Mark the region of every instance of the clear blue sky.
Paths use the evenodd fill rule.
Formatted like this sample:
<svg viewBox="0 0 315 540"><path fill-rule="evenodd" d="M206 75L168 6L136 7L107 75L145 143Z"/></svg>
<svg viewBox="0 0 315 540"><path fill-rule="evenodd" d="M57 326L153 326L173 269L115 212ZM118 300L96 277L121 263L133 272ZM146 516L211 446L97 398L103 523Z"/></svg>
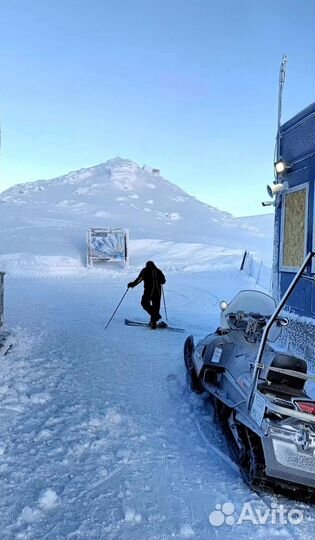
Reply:
<svg viewBox="0 0 315 540"><path fill-rule="evenodd" d="M2 148L0 162L0 191L15 183L57 176L73 170L94 165L118 155L160 168L164 176L205 201L237 215L262 213L261 200L266 198L265 185L273 180L273 152L276 129L278 75L282 52L288 52L288 65L283 114L285 120L315 100L315 15L314 0L0 0L0 116L2 128Z"/></svg>

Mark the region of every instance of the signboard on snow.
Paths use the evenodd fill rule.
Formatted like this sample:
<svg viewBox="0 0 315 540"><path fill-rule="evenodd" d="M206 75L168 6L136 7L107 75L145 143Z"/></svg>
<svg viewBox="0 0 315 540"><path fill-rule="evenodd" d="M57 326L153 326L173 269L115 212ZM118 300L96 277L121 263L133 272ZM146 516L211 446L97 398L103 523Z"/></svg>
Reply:
<svg viewBox="0 0 315 540"><path fill-rule="evenodd" d="M128 230L115 228L92 228L87 231L87 265L92 267L95 262L104 262L102 263L114 262L123 263L125 266L128 262Z"/></svg>

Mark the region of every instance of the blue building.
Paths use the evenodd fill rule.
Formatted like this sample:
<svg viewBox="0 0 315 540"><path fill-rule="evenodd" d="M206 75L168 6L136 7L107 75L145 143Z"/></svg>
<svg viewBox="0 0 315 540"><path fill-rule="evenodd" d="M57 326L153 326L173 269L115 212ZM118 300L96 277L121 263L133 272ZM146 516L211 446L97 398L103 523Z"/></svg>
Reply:
<svg viewBox="0 0 315 540"><path fill-rule="evenodd" d="M275 195L275 233L273 279L273 294L277 300L283 295L306 256L311 251L315 251L315 102L281 126L279 132L277 152L277 178L270 191ZM314 361L315 353L315 259L313 258L286 306L291 322L290 348L301 354L302 353Z"/></svg>

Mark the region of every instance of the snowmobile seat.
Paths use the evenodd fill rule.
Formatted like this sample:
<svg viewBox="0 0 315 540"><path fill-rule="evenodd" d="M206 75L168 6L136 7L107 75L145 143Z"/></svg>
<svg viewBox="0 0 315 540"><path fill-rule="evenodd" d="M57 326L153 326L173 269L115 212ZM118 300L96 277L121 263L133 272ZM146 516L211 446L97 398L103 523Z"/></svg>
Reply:
<svg viewBox="0 0 315 540"><path fill-rule="evenodd" d="M307 374L307 366L306 361L297 357L282 353L276 353L276 354L271 363L270 367L292 370L302 374ZM305 384L305 380L301 378L295 377L291 375L270 370L268 370L266 380L270 383L277 385L282 385L298 390L303 390Z"/></svg>
<svg viewBox="0 0 315 540"><path fill-rule="evenodd" d="M265 381L259 384L258 384L257 388L260 392L265 394L269 393L280 398L287 399L291 397L298 398L302 398L306 397L306 392L302 389L297 389L290 386L283 384L278 384L272 383Z"/></svg>

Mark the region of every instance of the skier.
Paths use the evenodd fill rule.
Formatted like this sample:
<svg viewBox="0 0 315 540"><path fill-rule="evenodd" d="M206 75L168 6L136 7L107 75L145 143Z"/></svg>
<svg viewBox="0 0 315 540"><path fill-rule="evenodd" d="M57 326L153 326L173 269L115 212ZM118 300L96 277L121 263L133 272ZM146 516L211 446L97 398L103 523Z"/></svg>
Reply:
<svg viewBox="0 0 315 540"><path fill-rule="evenodd" d="M143 281L144 283L144 293L141 300L141 304L144 310L151 316L150 323L151 328L155 329L157 325L157 321L162 318L159 312L160 310L160 306L162 286L166 281L165 277L161 270L151 261L148 261L145 267L141 271L138 277L132 282L128 283L128 288L133 288Z"/></svg>

